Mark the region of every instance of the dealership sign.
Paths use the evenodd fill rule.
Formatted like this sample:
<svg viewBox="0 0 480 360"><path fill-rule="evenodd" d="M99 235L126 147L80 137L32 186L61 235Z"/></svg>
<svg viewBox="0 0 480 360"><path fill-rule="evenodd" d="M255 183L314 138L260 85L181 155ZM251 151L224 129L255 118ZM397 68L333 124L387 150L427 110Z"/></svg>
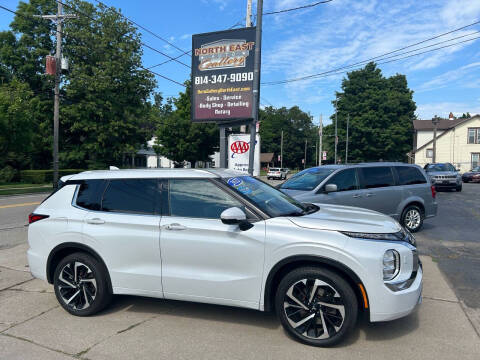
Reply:
<svg viewBox="0 0 480 360"><path fill-rule="evenodd" d="M248 172L249 159L250 147L250 134L231 134L228 139L228 164L229 169L231 169L243 172L247 174ZM254 171L253 176L260 176L260 138L258 132L256 136L256 141L254 159Z"/></svg>
<svg viewBox="0 0 480 360"><path fill-rule="evenodd" d="M213 122L222 123L251 120L253 107L253 86L255 38L255 27L209 33L192 35L192 109L191 116L193 122Z"/></svg>

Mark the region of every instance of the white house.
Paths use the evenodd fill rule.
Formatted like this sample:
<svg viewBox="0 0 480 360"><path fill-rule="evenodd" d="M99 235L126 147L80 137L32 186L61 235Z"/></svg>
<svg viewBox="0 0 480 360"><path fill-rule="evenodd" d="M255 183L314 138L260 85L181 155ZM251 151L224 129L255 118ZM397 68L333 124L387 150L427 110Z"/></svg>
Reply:
<svg viewBox="0 0 480 360"><path fill-rule="evenodd" d="M436 158L436 162L449 162L461 170L461 172L470 170L472 167L480 165L480 114L467 119L463 118L457 119L450 113L449 119L441 119L437 125ZM432 162L433 154L433 132L434 126L432 120L414 120L414 148L411 154L415 163L423 167L426 164Z"/></svg>

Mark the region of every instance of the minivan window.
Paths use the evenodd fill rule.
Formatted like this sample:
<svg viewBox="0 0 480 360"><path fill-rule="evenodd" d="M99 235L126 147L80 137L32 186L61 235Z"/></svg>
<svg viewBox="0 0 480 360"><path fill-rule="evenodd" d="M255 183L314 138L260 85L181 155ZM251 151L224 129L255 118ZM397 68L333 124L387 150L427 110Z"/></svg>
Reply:
<svg viewBox="0 0 480 360"><path fill-rule="evenodd" d="M386 167L380 166L379 167L375 166L376 167L365 167L361 168L363 176L364 183L364 187L368 189L371 188L375 188L392 186L395 184L392 172L390 167Z"/></svg>
<svg viewBox="0 0 480 360"><path fill-rule="evenodd" d="M329 179L327 184L333 184L337 185L337 192L343 191L347 191L354 190L358 189L358 183L356 175L356 169L347 169L341 171L334 175Z"/></svg>
<svg viewBox="0 0 480 360"><path fill-rule="evenodd" d="M101 210L101 198L105 185L106 181L102 179L93 179L91 180L86 180L81 183L77 195L76 204L81 207L87 209L96 211Z"/></svg>
<svg viewBox="0 0 480 360"><path fill-rule="evenodd" d="M405 185L424 184L427 182L424 176L418 168L411 166L396 166L395 168L397 172L399 180L399 185Z"/></svg>
<svg viewBox="0 0 480 360"><path fill-rule="evenodd" d="M159 212L156 208L157 199L159 195L158 190L158 183L157 179L113 179L115 180L110 180L102 200L102 211L141 214L155 214Z"/></svg>
<svg viewBox="0 0 480 360"><path fill-rule="evenodd" d="M222 212L231 207L238 207L244 209L243 203L235 199L209 180L203 179L172 179L169 181L170 215L175 216L195 218L202 218L219 219Z"/></svg>
<svg viewBox="0 0 480 360"><path fill-rule="evenodd" d="M334 171L334 169L322 168L310 168L298 173L282 184L281 189L285 189L302 190L309 191L315 188Z"/></svg>

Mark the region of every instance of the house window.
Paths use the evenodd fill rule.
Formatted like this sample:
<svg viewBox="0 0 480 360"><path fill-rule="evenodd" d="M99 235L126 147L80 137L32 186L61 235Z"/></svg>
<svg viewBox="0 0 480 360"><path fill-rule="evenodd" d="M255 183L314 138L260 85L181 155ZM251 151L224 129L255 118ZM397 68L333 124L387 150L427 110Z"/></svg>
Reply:
<svg viewBox="0 0 480 360"><path fill-rule="evenodd" d="M472 166L471 167L472 169L478 166L480 166L480 153L471 153L471 162Z"/></svg>
<svg viewBox="0 0 480 360"><path fill-rule="evenodd" d="M468 138L467 143L470 144L480 144L480 128L468 128Z"/></svg>
<svg viewBox="0 0 480 360"><path fill-rule="evenodd" d="M426 149L426 157L429 158L433 158L433 149Z"/></svg>

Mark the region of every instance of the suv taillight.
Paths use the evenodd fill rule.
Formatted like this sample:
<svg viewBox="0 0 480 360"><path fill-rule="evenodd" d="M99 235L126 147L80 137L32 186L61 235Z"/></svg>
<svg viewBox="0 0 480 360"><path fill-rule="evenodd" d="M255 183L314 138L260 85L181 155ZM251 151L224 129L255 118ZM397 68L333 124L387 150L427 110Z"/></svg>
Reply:
<svg viewBox="0 0 480 360"><path fill-rule="evenodd" d="M434 185L431 185L431 190L432 198L435 198L436 196L436 190Z"/></svg>
<svg viewBox="0 0 480 360"><path fill-rule="evenodd" d="M49 215L44 215L32 213L28 215L29 224L31 224L40 220L45 219L49 217Z"/></svg>

